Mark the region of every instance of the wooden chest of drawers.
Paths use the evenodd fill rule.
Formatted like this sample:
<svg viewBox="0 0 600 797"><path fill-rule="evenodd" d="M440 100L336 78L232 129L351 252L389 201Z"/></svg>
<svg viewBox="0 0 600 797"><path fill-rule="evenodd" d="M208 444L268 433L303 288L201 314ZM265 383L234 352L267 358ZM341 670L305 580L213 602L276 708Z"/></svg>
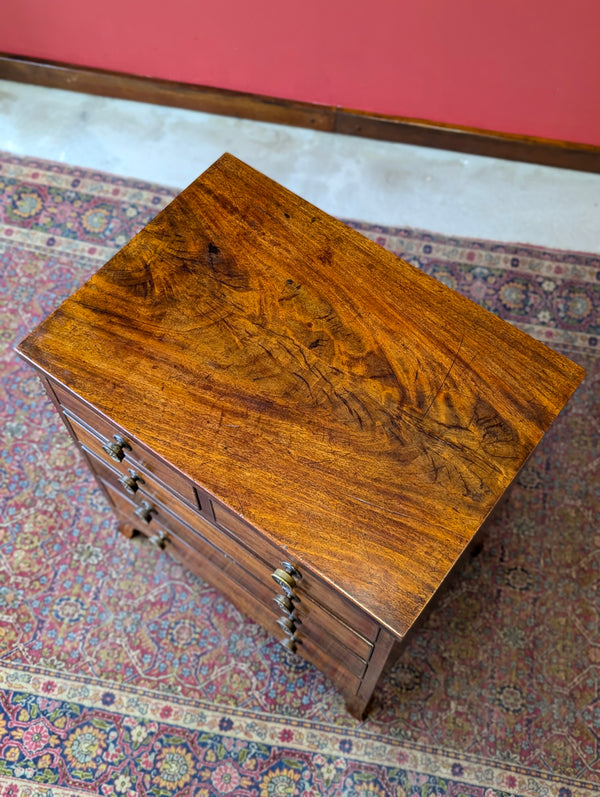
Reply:
<svg viewBox="0 0 600 797"><path fill-rule="evenodd" d="M352 714L362 716L394 645L412 627L583 376L582 369L388 253L231 156L225 154L20 345L20 354L36 367L69 430L114 507L121 532L129 536L137 529L215 586L294 652L316 665L338 685Z"/></svg>

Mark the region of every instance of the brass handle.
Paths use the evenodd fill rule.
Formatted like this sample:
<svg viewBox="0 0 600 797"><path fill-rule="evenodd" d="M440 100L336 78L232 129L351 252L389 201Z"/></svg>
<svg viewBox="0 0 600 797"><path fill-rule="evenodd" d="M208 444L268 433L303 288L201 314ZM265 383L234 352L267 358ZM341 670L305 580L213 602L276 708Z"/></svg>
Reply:
<svg viewBox="0 0 600 797"><path fill-rule="evenodd" d="M282 617L277 620L278 624L286 634L288 634L293 637L297 628L291 618L286 617Z"/></svg>
<svg viewBox="0 0 600 797"><path fill-rule="evenodd" d="M144 481L141 475L132 470L129 470L129 475L124 475L119 478L119 482L127 492L131 494L135 494L139 488L138 482L143 485Z"/></svg>
<svg viewBox="0 0 600 797"><path fill-rule="evenodd" d="M158 529L155 534L155 535L149 538L149 541L159 549L164 550L166 545L168 538L166 534L162 529Z"/></svg>
<svg viewBox="0 0 600 797"><path fill-rule="evenodd" d="M289 614L293 613L294 606L290 598L284 595L278 595L274 596L273 600L284 613Z"/></svg>
<svg viewBox="0 0 600 797"><path fill-rule="evenodd" d="M294 597L293 589L295 585L295 581L293 577L278 567L272 574L272 578L282 589L285 595L287 595L290 599Z"/></svg>
<svg viewBox="0 0 600 797"><path fill-rule="evenodd" d="M281 645L290 651L295 653L297 650L297 646L296 644L297 640L291 637L286 638L279 641Z"/></svg>
<svg viewBox="0 0 600 797"><path fill-rule="evenodd" d="M290 563L285 561L281 563L281 568L287 573L294 578L298 579L302 578L301 574L296 567L295 567Z"/></svg>
<svg viewBox="0 0 600 797"><path fill-rule="evenodd" d="M131 450L131 447L124 438L118 435L113 435L114 442L110 441L107 442L102 445L104 452L110 457L117 462L121 462L124 458L124 449L128 449Z"/></svg>
<svg viewBox="0 0 600 797"><path fill-rule="evenodd" d="M297 625L301 625L302 621L295 615L295 608L291 600L287 596L281 595L276 595L273 599L284 615Z"/></svg>
<svg viewBox="0 0 600 797"><path fill-rule="evenodd" d="M135 510L134 514L146 523L151 523L153 513L157 513L155 507L151 504L145 501L143 501L140 507Z"/></svg>

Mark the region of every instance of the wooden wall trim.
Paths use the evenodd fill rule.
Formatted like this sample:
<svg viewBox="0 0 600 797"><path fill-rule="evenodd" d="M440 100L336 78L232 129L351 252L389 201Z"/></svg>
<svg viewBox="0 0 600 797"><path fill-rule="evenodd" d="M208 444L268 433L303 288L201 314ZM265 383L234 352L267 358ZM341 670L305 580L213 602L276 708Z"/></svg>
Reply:
<svg viewBox="0 0 600 797"><path fill-rule="evenodd" d="M373 116L356 111L337 109L336 116L335 132L368 137L471 154L595 173L600 173L600 147L576 143L448 125L420 120Z"/></svg>
<svg viewBox="0 0 600 797"><path fill-rule="evenodd" d="M279 99L258 95L138 76L47 61L41 61L0 53L0 79L10 80L104 96L200 111L222 115L329 131L334 129L334 109L329 107Z"/></svg>
<svg viewBox="0 0 600 797"><path fill-rule="evenodd" d="M9 80L117 98L188 109L235 117L415 145L596 173L600 173L600 147L576 143L489 131L419 120L372 114L354 110L288 100L246 93L125 74L8 54L0 54L0 79Z"/></svg>

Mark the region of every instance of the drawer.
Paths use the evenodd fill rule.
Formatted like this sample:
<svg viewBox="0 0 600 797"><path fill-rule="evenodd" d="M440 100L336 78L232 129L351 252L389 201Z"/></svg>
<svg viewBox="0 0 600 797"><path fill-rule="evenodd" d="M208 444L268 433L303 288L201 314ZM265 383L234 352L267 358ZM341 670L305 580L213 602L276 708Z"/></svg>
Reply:
<svg viewBox="0 0 600 797"><path fill-rule="evenodd" d="M317 636L325 646L330 639L335 647L337 640L347 650L353 651L362 661L368 661L373 651L373 644L325 610L318 604L306 598L295 605L295 613L302 622L303 626L318 629Z"/></svg>
<svg viewBox="0 0 600 797"><path fill-rule="evenodd" d="M305 634L310 627L316 629L316 637L323 642L330 640L333 647L339 648L338 640L346 650L346 655L351 651L364 661L368 660L372 651L372 644L322 607L305 596L296 605L295 613L302 621ZM199 533L261 579L267 578L274 588L272 598L281 592L270 576L281 560L281 553L269 563L255 557L241 545L212 525L199 518L200 522L195 525ZM361 663L356 669L363 668Z"/></svg>
<svg viewBox="0 0 600 797"><path fill-rule="evenodd" d="M137 509L143 501L148 501L155 506L154 516L185 538L193 545L198 539L207 541L262 582L268 583L269 589L268 601L271 602L277 591L277 587L270 577L270 573L278 566L281 556L275 556L273 562L267 562L253 553L231 536L207 521L206 519L170 494L163 500L165 490L157 490L155 482L150 481L140 485L140 489L133 495L123 495ZM99 459L84 444L84 448L90 457L92 466L103 481L110 484L122 494L124 490L123 485L119 483L119 477L129 469L123 468L117 473L117 463ZM182 532L178 519L185 524Z"/></svg>
<svg viewBox="0 0 600 797"><path fill-rule="evenodd" d="M366 660L371 656L372 646L365 640L358 637L348 629L343 641L344 634L340 632L340 623L319 606L298 604L297 615L301 621L297 633L302 644L309 638L320 649L326 651L329 657L343 663L349 672L361 678L366 668ZM237 572L236 579L239 585L249 590L278 617L282 616L274 600L278 592L277 587L270 577L271 570L262 561L246 558L240 559L235 556L235 550L230 548L224 552L237 564L242 566ZM175 518L163 515L157 515L157 521L176 534L179 539L194 549L199 546L198 534L222 552L225 536L208 523L200 519L194 530L186 527ZM281 637L281 629L277 627L277 636Z"/></svg>
<svg viewBox="0 0 600 797"><path fill-rule="evenodd" d="M316 602L341 619L344 625L369 641L375 641L379 631L379 625L360 609L352 604L330 587L299 566L299 570L303 573L303 578L298 580L296 591L301 600ZM213 509L216 522L236 536L266 561L279 567L282 555L278 548L262 537L240 518L224 507L213 501Z"/></svg>
<svg viewBox="0 0 600 797"><path fill-rule="evenodd" d="M113 442L113 434L121 435L130 447L123 450L124 456L123 462L125 468L141 466L147 473L152 474L191 504L196 506L197 500L193 486L182 474L172 468L147 449L90 407L83 401L52 381L52 388L76 434L79 439L87 445L82 436L87 436L88 442L90 432L96 441L100 438L99 457L110 459L102 449L104 443Z"/></svg>
<svg viewBox="0 0 600 797"><path fill-rule="evenodd" d="M327 613L315 606L304 612L302 622L298 627L299 639L303 645L309 639L330 658L342 663L351 674L362 677L366 668L366 662L355 649L348 649L337 637L338 628L332 617L327 622ZM248 590L260 600L268 611L273 612L276 618L281 616L274 601L278 589L270 577L270 571L263 562L251 563L248 559L241 561L232 556L232 561L241 567L234 568L228 564L227 572L235 571L237 586ZM225 537L203 520L196 526L201 536L173 517L159 511L155 519L165 528L174 533L178 539L193 549L199 549L204 539L219 549L219 542ZM278 625L276 635L281 638L282 632ZM253 569L249 571L246 564L254 564ZM371 646L368 646L368 656L371 652Z"/></svg>
<svg viewBox="0 0 600 797"><path fill-rule="evenodd" d="M345 640L356 647L348 648L340 639L339 623L318 606L314 605L310 607L304 607L304 611L296 612L301 622L297 628L297 634L301 643L305 643L309 638L320 649L326 652L329 657L343 664L349 672L361 678L366 668L366 662L372 651L372 646L364 640L360 640L360 644L356 644L356 638L349 633ZM265 567L253 578L252 570L247 576L247 571L242 561L243 572L238 573L238 581L255 594L278 617L283 617L274 600L278 590L270 577L270 571ZM192 547L197 547L197 537L194 532L163 517L165 524L176 533L178 537ZM281 639L282 631L278 626L276 635ZM210 524L203 524L203 532Z"/></svg>
<svg viewBox="0 0 600 797"><path fill-rule="evenodd" d="M237 540L201 518L194 524L200 534L256 575L261 580L266 572L271 573L281 564L282 552L262 538L234 515L230 515L218 505L213 504L215 519L227 519L230 526L234 526L238 531ZM372 643L351 627L328 611L329 607L324 608L313 600L305 590L303 594L297 589L300 600L297 606L297 615L306 623L309 619L312 626L323 629L323 633L334 637L365 661L370 657L372 650ZM247 548L255 542L254 552Z"/></svg>
<svg viewBox="0 0 600 797"><path fill-rule="evenodd" d="M132 467L132 463L126 460L118 462L108 457L102 449L102 441L79 423L69 416L67 417L78 440L91 459L93 466L97 469L108 468L118 480L135 477L136 490L132 495L135 501L147 500L159 502L184 518L187 523L194 524L200 517L198 513L201 508L198 502L196 509L183 502L181 496L172 492L158 481L139 464ZM125 492L129 492L126 486L121 481L121 487Z"/></svg>
<svg viewBox="0 0 600 797"><path fill-rule="evenodd" d="M281 640L282 632L277 623L277 616L273 614L251 593L241 593L238 584L230 579L230 574L215 569L211 561L207 562L201 554L182 540L172 537L166 548L173 555L216 587L247 615L259 622L270 635ZM317 641L309 637L301 637L298 641L297 654L315 666L333 681L340 690L348 695L356 695L361 685L361 678L347 669L347 659L337 659L332 657L327 650L323 650Z"/></svg>
<svg viewBox="0 0 600 797"><path fill-rule="evenodd" d="M262 604L263 610L273 617L274 635L281 639L282 631L276 621L281 615L273 599L278 591L270 576L269 568L263 563L254 563L253 570L249 572L240 562L219 550L219 543L226 536L197 516L196 531L157 505L150 521L146 523L134 513L138 507L133 497L124 495L114 481L114 473L99 462L101 479L118 511L129 515L129 522L151 538L155 532L167 534L166 550L170 550L176 542L184 544L190 550L198 552L231 578L239 592L247 592ZM371 655L371 646L362 639L359 645L354 637L346 637L355 647L347 648L339 638L339 623L319 606L303 607L303 612L298 612L302 621L298 628L299 643L342 665L347 674L361 678L367 666L365 659ZM188 567L193 567L188 561L184 560ZM220 582L213 582L217 588Z"/></svg>
<svg viewBox="0 0 600 797"><path fill-rule="evenodd" d="M175 539L182 543L191 551L197 552L219 569L219 573L227 573L239 592L249 592L275 620L277 616L276 608L272 601L273 591L266 580L259 580L217 549L206 542L174 517L158 508L149 522L145 522L134 513L138 507L129 496L125 496L109 477L108 481L103 478L103 485L113 503L120 514L127 517L127 521L146 536L152 538L156 535L166 535L165 550L172 550ZM189 568L195 570L191 561L183 561ZM219 581L211 581L215 586L219 586Z"/></svg>

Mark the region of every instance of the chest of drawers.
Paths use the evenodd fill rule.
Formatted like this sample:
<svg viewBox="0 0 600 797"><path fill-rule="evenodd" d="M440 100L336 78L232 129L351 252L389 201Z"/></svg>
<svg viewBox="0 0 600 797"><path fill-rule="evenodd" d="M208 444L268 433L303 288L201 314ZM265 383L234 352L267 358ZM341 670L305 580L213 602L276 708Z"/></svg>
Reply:
<svg viewBox="0 0 600 797"><path fill-rule="evenodd" d="M123 534L141 531L159 548L181 560L272 633L291 652L315 664L337 684L354 716L362 716L395 644L413 626L582 377L582 369L403 262L231 156L223 156L19 345L19 351L38 371L70 432L113 506Z"/></svg>

